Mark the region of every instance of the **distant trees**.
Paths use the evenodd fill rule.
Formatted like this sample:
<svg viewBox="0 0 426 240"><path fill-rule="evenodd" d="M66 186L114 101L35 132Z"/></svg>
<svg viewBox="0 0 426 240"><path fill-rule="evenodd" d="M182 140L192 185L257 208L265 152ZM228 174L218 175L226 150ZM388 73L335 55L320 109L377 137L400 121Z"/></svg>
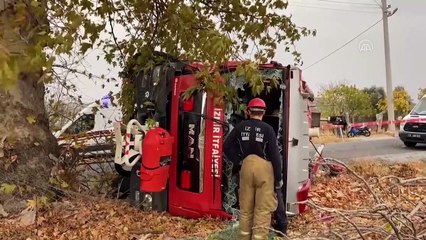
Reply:
<svg viewBox="0 0 426 240"><path fill-rule="evenodd" d="M383 87L378 87L374 85L372 87L368 88L367 87L362 90L362 91L366 93L370 96L371 104L374 114L374 115L379 113L382 111L379 107L379 102L387 96Z"/></svg>
<svg viewBox="0 0 426 240"><path fill-rule="evenodd" d="M355 85L351 85L343 82L344 83L333 84L323 87L319 94L319 107L323 116L329 117L335 115L341 115L348 113L351 121L376 120L376 115L382 112L387 113L387 100L385 91L383 87L379 87L374 85L370 87L366 87L362 89L358 89ZM403 116L409 112L413 106L413 102L410 96L403 86L396 86L393 92L395 113L396 117ZM426 88L421 88L419 91L418 99L426 93Z"/></svg>
<svg viewBox="0 0 426 240"><path fill-rule="evenodd" d="M404 87L400 86L396 86L393 92L394 102L395 117L406 115L411 109L413 105L412 99ZM385 97L379 101L379 109L383 111L387 111L387 98Z"/></svg>
<svg viewBox="0 0 426 240"><path fill-rule="evenodd" d="M327 88L324 88L320 95L319 107L323 115L327 116L340 115L346 113L348 113L352 120L361 117L369 116L372 114L373 110L371 103L371 99L369 95L365 92L358 89L354 86L343 83L336 85L331 85Z"/></svg>

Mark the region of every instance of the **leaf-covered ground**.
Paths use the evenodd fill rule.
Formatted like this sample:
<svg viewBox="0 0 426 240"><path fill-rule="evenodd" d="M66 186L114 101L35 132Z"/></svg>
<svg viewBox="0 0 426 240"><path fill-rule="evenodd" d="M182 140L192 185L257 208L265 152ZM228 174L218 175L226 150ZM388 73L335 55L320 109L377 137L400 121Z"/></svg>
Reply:
<svg viewBox="0 0 426 240"><path fill-rule="evenodd" d="M207 236L212 232L223 227L225 222L212 219L190 220L179 218L153 212L142 212L120 201L105 201L101 202L81 201L65 201L54 205L47 211L38 214L35 225L27 226L21 224L15 221L4 222L0 223L0 239L55 239L59 240L84 239L102 240L107 239L111 240L146 239L171 239L180 238L188 236L201 238L202 239Z"/></svg>
<svg viewBox="0 0 426 240"><path fill-rule="evenodd" d="M99 240L150 239L205 239L211 234L229 226L229 223L213 219L193 220L184 219L163 214L140 211L122 201L106 200L99 201L75 199L50 205L48 209L39 212L33 217L36 223L29 226L22 224L22 219L12 218L0 220L0 239L21 239L25 240L48 239L68 240L75 239ZM299 217L291 219L289 237L293 238L306 239L310 236L326 236L332 238L338 239L347 232L351 232L356 240L355 228L339 215L337 211L344 212L346 217L361 228L371 226L383 226L380 231L386 231L391 232L384 219L378 218L350 215L351 211L358 211L362 209L370 209L376 206L374 199L365 186L363 182L349 173L345 173L338 177L317 177L311 196L312 203L320 207L320 209L311 208L309 212ZM416 163L391 165L387 166L372 162L361 162L351 167L364 178L380 199L393 208L408 212L412 211L421 200L426 197L426 187L425 183L406 184L402 187L389 178L383 179L384 176L395 176L404 179L426 176L426 164L420 162ZM419 234L426 229L426 216L421 214L426 213L426 203L417 210L412 220ZM365 239L382 239L373 234L368 235Z"/></svg>
<svg viewBox="0 0 426 240"><path fill-rule="evenodd" d="M372 232L364 235L364 239L384 239L383 235L390 235L392 231L391 227L386 220L372 212L382 204L390 209L383 212L389 217L395 213L400 213L408 217L410 221L406 220L410 227L414 226L417 235L426 234L426 162L416 162L386 165L370 161L362 161L350 167L364 179L381 202L379 205L363 182L352 174L346 173L334 178L324 177L317 178L311 193L313 205L308 213L291 221L290 238L306 239L310 236L321 236L330 239L361 239L356 228L364 233ZM414 179L423 179L418 181L410 181ZM411 236L415 234L411 233L407 234Z"/></svg>

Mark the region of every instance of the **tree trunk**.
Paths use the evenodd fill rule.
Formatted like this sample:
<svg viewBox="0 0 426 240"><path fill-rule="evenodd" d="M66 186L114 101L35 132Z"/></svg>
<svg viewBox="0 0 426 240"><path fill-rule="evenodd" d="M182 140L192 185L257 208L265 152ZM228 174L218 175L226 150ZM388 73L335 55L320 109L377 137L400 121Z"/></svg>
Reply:
<svg viewBox="0 0 426 240"><path fill-rule="evenodd" d="M20 187L32 187L23 195L13 195L22 199L32 198L33 194L42 195L46 194L48 187L48 182L54 162L49 158L49 154L57 155L57 142L50 130L44 103L44 99L45 89L44 84L39 82L42 70L35 68L33 72L21 72L19 78L12 89L4 89L0 88L0 185L4 183L14 184ZM12 31L10 21L14 21L13 14L13 10L9 8L0 9L0 43L9 51L15 54L23 53L21 50L31 46L23 42L19 36ZM0 196L0 205L4 201L5 197Z"/></svg>

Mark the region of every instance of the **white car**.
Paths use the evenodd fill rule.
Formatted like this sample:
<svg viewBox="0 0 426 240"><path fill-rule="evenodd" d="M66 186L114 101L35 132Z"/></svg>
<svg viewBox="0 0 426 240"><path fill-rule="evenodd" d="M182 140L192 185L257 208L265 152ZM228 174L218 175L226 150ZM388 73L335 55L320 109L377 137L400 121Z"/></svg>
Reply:
<svg viewBox="0 0 426 240"><path fill-rule="evenodd" d="M419 143L426 143L426 94L422 98L411 111L411 112L402 119L403 121L400 126L399 137L404 143L407 147L415 147Z"/></svg>
<svg viewBox="0 0 426 240"><path fill-rule="evenodd" d="M73 164L77 157L77 156L88 157L108 155L113 155L113 149L114 145L113 138L113 126L114 122L121 122L122 118L122 113L119 106L113 106L110 101L105 103L105 101L99 104L92 103L79 112L73 120L66 123L61 129L53 134L58 140L58 144L61 148L61 155L67 163Z"/></svg>

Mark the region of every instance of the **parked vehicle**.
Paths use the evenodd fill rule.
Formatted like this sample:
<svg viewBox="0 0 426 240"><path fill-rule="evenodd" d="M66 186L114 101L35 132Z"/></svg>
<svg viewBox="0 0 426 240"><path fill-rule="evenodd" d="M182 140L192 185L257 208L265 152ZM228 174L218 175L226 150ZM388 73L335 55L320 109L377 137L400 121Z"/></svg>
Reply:
<svg viewBox="0 0 426 240"><path fill-rule="evenodd" d="M369 137L371 134L371 129L366 126L356 127L351 126L348 132L347 133L347 137L351 137L362 136Z"/></svg>
<svg viewBox="0 0 426 240"><path fill-rule="evenodd" d="M100 103L91 103L78 113L76 117L65 124L61 130L55 132L54 135L58 140L58 144L61 149L61 159L67 164L74 164L78 157L96 157L108 155L113 155L114 142L113 141L113 123L121 121L122 117L122 113L118 105L113 106L109 98L103 98Z"/></svg>
<svg viewBox="0 0 426 240"><path fill-rule="evenodd" d="M400 126L399 135L400 140L408 147L415 147L419 143L426 143L426 94L421 99L411 111L410 113L403 118Z"/></svg>

